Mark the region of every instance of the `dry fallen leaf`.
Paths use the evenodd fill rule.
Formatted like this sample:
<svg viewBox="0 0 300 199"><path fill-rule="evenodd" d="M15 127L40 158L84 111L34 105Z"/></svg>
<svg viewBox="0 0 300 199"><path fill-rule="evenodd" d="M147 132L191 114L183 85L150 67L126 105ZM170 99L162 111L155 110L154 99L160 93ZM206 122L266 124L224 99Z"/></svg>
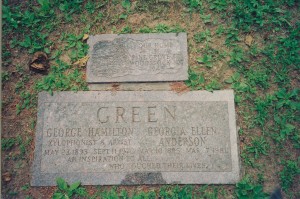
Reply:
<svg viewBox="0 0 300 199"><path fill-rule="evenodd" d="M176 92L179 93L184 93L188 91L189 91L188 85L187 87L183 82L175 82L170 84L171 90Z"/></svg>
<svg viewBox="0 0 300 199"><path fill-rule="evenodd" d="M84 41L88 39L89 37L89 35L88 34L84 34L84 37L83 35L82 41Z"/></svg>
<svg viewBox="0 0 300 199"><path fill-rule="evenodd" d="M88 54L87 56L84 57L75 62L74 65L81 67L87 66L86 65L89 58Z"/></svg>
<svg viewBox="0 0 300 199"><path fill-rule="evenodd" d="M83 73L82 76L82 78L86 80L86 73Z"/></svg>
<svg viewBox="0 0 300 199"><path fill-rule="evenodd" d="M112 86L111 91L114 92L121 90L120 89L120 84L117 84L116 83L112 84Z"/></svg>
<svg viewBox="0 0 300 199"><path fill-rule="evenodd" d="M11 174L8 172L7 172L3 174L2 177L5 182L9 182L11 179Z"/></svg>
<svg viewBox="0 0 300 199"><path fill-rule="evenodd" d="M30 66L32 67L39 70L45 70L45 69L43 65L43 64L38 63L34 63Z"/></svg>
<svg viewBox="0 0 300 199"><path fill-rule="evenodd" d="M117 93L118 90L119 92L120 88L120 84L116 83L114 83L111 85L111 89L110 90L112 95L115 96Z"/></svg>
<svg viewBox="0 0 300 199"><path fill-rule="evenodd" d="M49 61L47 55L43 52L36 52L33 56L33 57L29 63L29 69L35 72L42 73L46 72L49 67Z"/></svg>
<svg viewBox="0 0 300 199"><path fill-rule="evenodd" d="M253 37L251 35L247 35L245 38L245 43L247 46L251 46L251 45L253 41Z"/></svg>

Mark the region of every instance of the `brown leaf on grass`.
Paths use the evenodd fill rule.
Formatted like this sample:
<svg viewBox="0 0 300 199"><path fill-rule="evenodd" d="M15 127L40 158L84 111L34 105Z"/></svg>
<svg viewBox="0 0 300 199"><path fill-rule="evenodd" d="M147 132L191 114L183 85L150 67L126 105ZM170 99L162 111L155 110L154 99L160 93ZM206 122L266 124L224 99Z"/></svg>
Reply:
<svg viewBox="0 0 300 199"><path fill-rule="evenodd" d="M89 58L88 54L87 56L84 57L75 62L74 63L75 66L82 67L86 66L87 62Z"/></svg>
<svg viewBox="0 0 300 199"><path fill-rule="evenodd" d="M86 74L85 71L82 75L82 79L86 80Z"/></svg>
<svg viewBox="0 0 300 199"><path fill-rule="evenodd" d="M84 37L83 35L82 41L84 41L88 39L89 37L89 35L88 34L84 34Z"/></svg>
<svg viewBox="0 0 300 199"><path fill-rule="evenodd" d="M48 68L49 68L49 61L47 55L43 52L36 52L33 56L33 57L29 63L29 69L32 71L39 73L46 73Z"/></svg>
<svg viewBox="0 0 300 199"><path fill-rule="evenodd" d="M248 35L245 37L245 41L244 41L246 45L250 47L253 41L253 37L250 35Z"/></svg>
<svg viewBox="0 0 300 199"><path fill-rule="evenodd" d="M185 82L173 82L175 83L171 83L170 86L172 91L179 93L184 93L189 91L188 85L187 87L184 83Z"/></svg>
<svg viewBox="0 0 300 199"><path fill-rule="evenodd" d="M3 181L8 182L11 180L11 174L9 172L5 172L2 176Z"/></svg>

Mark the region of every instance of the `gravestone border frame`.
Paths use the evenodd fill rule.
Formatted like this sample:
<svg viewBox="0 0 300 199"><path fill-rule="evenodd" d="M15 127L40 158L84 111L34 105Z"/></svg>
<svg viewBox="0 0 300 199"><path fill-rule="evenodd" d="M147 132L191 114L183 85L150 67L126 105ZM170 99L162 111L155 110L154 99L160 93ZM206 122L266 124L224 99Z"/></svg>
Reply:
<svg viewBox="0 0 300 199"><path fill-rule="evenodd" d="M183 81L188 79L188 56L187 35L186 31L179 33L158 33L136 34L108 34L90 35L86 43L90 46L88 53L90 57L87 63L87 67L86 79L87 83L92 84L112 83L119 82L158 82L179 81ZM92 64L92 59L91 55L92 55L94 49L94 45L98 42L104 42L102 41L112 42L116 39L121 39L119 38L124 38L140 40L155 39L163 40L164 39L172 39L177 40L180 47L180 52L183 57L183 64L176 73L172 74L165 73L159 74L161 73L155 74L144 74L138 75L128 74L122 77L98 77L94 74Z"/></svg>
<svg viewBox="0 0 300 199"><path fill-rule="evenodd" d="M234 99L234 94L233 90L224 90L222 91L216 91L212 93L207 91L193 91L186 93L178 94L171 91L120 91L116 92L104 91L80 91L76 93L71 91L55 92L53 96L46 92L39 93L37 118L43 118L45 110L45 106L42 105L46 102L57 102L60 98L62 102L81 102L82 98L89 102L98 102L100 99L106 101L114 100L115 101L127 101L125 96L130 95L134 98L134 95L139 96L144 96L145 101L157 100L158 95L166 101L174 101L175 96L176 101L183 100L189 101L197 98L197 101L228 101L228 111L230 134L230 139L232 163L232 172L189 172L188 176L185 172L161 172L164 182L160 183L145 180L144 182L131 183L132 184L232 184L237 183L240 179L240 163L238 143L238 136L236 126L235 108ZM36 127L34 158L32 166L31 186L52 186L56 185L55 180L58 176L64 178L67 182L72 183L79 180L84 185L128 185L129 183L122 183L122 181L128 173L124 172L110 174L112 173L68 173L60 176L56 173L44 173L40 172L42 156L42 145L43 119L38 119ZM151 174L155 175L155 172L148 173L138 172L130 175L151 176Z"/></svg>

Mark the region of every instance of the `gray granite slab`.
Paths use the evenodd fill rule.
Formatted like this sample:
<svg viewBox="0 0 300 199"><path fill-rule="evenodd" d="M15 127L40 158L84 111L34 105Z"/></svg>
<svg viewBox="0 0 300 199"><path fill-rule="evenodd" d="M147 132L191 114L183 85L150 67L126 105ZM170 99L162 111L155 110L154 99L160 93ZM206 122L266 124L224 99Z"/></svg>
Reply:
<svg viewBox="0 0 300 199"><path fill-rule="evenodd" d="M116 82L144 82L167 81L179 81L188 79L188 64L187 41L187 37L186 33L168 33L164 34L160 33L158 34L123 34L119 35L115 34L91 35L87 42L89 46L89 55L90 57L87 64L87 83L93 83Z"/></svg>
<svg viewBox="0 0 300 199"><path fill-rule="evenodd" d="M179 94L169 91L125 91L111 92L105 91L67 92L57 92L52 96L45 92L39 93L37 123L35 145L35 154L32 169L32 186L46 186L55 185L55 178L64 177L68 182L81 181L83 185L152 184L231 184L239 181L240 172L234 104L234 95L232 90L225 90L212 93L205 91L195 91Z"/></svg>

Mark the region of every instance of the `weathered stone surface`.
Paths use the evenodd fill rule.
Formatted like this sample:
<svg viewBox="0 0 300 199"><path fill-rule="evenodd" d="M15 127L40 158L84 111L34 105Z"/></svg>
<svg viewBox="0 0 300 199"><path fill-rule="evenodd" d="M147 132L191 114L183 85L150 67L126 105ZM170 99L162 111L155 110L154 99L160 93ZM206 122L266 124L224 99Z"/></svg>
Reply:
<svg viewBox="0 0 300 199"><path fill-rule="evenodd" d="M171 183L186 184L204 184L235 183L239 180L239 160L234 105L234 96L232 90L211 92L203 91L196 91L184 93L179 95L169 91L129 91L109 92L105 91L71 92L57 92L52 96L44 92L39 94L37 126L35 144L35 157L32 169L32 186L38 186L55 185L55 178L62 177L71 183L78 180L87 185L136 184L167 184Z"/></svg>
<svg viewBox="0 0 300 199"><path fill-rule="evenodd" d="M186 33L180 33L178 34L172 33L166 34L123 34L119 35L113 34L107 34L90 36L88 40L89 47L89 54L90 58L87 64L87 82L90 83L113 82L137 82L170 81L178 81L188 79L188 71L187 38Z"/></svg>
<svg viewBox="0 0 300 199"><path fill-rule="evenodd" d="M143 83L145 82L140 83L134 82L136 83L130 83L124 82L126 83L115 83L95 84L88 84L88 87L90 91L110 91L114 90L123 91L166 91L171 90L170 83L171 82L159 82Z"/></svg>

